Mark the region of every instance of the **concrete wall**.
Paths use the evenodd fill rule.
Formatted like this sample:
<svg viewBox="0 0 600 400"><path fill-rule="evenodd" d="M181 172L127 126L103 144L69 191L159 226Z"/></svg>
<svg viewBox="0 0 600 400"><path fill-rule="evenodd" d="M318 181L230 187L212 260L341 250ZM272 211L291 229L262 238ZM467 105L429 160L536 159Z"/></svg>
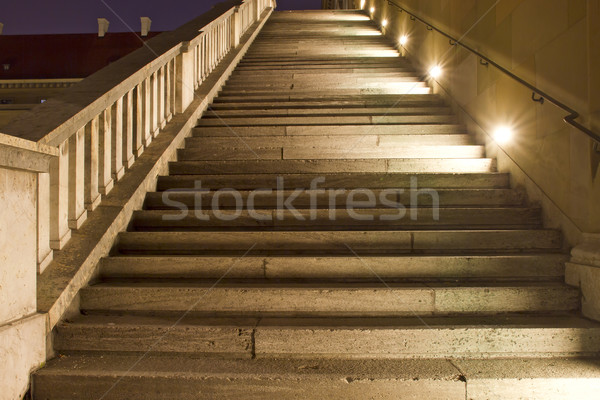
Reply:
<svg viewBox="0 0 600 400"><path fill-rule="evenodd" d="M490 66L483 66L475 56L457 46L450 46L448 39L402 13L385 1L367 0L365 10L375 7L374 20L380 23L384 19L389 20L384 32L396 41L403 34L409 38L405 48L408 57L426 72L434 64L442 65L443 75L433 85L436 91L448 93L466 113L465 122L488 146L488 155L497 157L500 170L511 172L515 184L527 187L531 200L542 202L548 226L561 228L565 232L568 244L575 245L581 232L600 232L600 153L593 151L592 142L582 133L562 122L565 113L547 102L543 105L531 101L531 92ZM580 112L585 123L598 133L600 126L600 0L502 0L497 3L492 0L395 0L402 6L481 52L517 75ZM488 137L501 124L511 125L514 131L514 140L499 146Z"/></svg>
<svg viewBox="0 0 600 400"><path fill-rule="evenodd" d="M43 363L46 357L45 337L46 331L44 315L37 313L36 294L36 283L37 261L36 255L37 237L37 172L8 168L0 165L0 305L0 361L2 365L0 376L1 399L21 399L27 390L29 382L29 373Z"/></svg>

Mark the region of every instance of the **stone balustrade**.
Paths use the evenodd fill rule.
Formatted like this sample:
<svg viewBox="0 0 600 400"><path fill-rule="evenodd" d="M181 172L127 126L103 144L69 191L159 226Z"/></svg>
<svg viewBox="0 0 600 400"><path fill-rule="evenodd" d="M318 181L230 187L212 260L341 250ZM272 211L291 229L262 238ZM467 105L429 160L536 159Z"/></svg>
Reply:
<svg viewBox="0 0 600 400"><path fill-rule="evenodd" d="M144 47L117 61L82 81L55 98L24 113L3 129L3 133L58 148L58 156L51 161L49 173L40 173L38 181L37 250L38 273L42 273L52 259L53 251L63 249L73 230L78 230L87 218L87 214L97 208L103 197L107 195L175 114L184 112L194 99L194 92L230 50L238 45L241 37L267 7L273 6L272 0L245 0L221 2L210 11L174 31L162 34L145 43Z"/></svg>

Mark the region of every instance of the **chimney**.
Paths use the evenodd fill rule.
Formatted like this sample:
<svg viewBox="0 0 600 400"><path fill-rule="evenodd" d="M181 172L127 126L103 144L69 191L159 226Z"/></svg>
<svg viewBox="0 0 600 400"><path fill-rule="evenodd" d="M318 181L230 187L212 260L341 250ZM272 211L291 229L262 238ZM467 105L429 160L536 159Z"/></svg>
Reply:
<svg viewBox="0 0 600 400"><path fill-rule="evenodd" d="M141 35L142 37L146 37L150 31L151 25L152 22L150 18L146 17L141 17Z"/></svg>
<svg viewBox="0 0 600 400"><path fill-rule="evenodd" d="M4 24L2 23L0 23L0 35L2 35Z"/></svg>
<svg viewBox="0 0 600 400"><path fill-rule="evenodd" d="M102 38L103 37L104 37L108 30L109 26L109 22L107 19L103 18L98 18L98 37Z"/></svg>

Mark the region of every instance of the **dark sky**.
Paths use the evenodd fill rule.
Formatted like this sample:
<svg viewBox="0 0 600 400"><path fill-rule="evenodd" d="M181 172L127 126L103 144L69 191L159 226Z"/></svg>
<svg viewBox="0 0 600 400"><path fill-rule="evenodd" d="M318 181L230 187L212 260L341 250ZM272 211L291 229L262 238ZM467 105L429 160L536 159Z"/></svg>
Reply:
<svg viewBox="0 0 600 400"><path fill-rule="evenodd" d="M146 16L152 18L152 31L172 30L193 18L205 12L222 0L0 0L0 22L4 23L4 35L27 34L78 33L90 33L97 32L97 18L102 17L110 21L109 32L129 31L128 25L131 29L140 32L140 16ZM320 8L322 0L279 0L277 10Z"/></svg>

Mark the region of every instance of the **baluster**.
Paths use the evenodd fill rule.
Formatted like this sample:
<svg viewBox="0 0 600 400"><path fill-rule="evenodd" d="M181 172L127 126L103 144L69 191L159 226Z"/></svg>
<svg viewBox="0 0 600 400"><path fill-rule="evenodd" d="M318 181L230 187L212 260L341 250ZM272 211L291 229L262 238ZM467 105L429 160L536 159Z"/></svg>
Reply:
<svg viewBox="0 0 600 400"><path fill-rule="evenodd" d="M92 211L97 207L101 200L98 188L98 135L99 117L95 116L85 127L85 172L84 176L85 196L85 205L88 211Z"/></svg>
<svg viewBox="0 0 600 400"><path fill-rule="evenodd" d="M144 146L147 147L152 141L151 118L151 81L150 76L144 80L143 85L142 95L143 109L143 130Z"/></svg>
<svg viewBox="0 0 600 400"><path fill-rule="evenodd" d="M87 211L85 208L85 179L84 175L85 169L85 125L69 138L69 219L68 224L70 229L79 229L87 217Z"/></svg>
<svg viewBox="0 0 600 400"><path fill-rule="evenodd" d="M107 195L112 189L114 182L112 178L112 116L111 107L109 107L100 114L101 124L100 122L99 143L99 192L103 195Z"/></svg>
<svg viewBox="0 0 600 400"><path fill-rule="evenodd" d="M134 150L133 145L135 116L134 113L134 89L125 95L125 105L123 121L124 120L123 128L124 132L123 158L126 168L129 169L133 165L134 159Z"/></svg>
<svg viewBox="0 0 600 400"><path fill-rule="evenodd" d="M134 126L135 139L134 143L135 149L135 156L138 157L143 153L144 149L145 138L144 123L144 107L143 86L143 82L142 84L137 85L134 92L134 109L135 113Z"/></svg>
<svg viewBox="0 0 600 400"><path fill-rule="evenodd" d="M160 129L164 128L166 124L165 117L165 70L164 66L159 69L157 73L158 81L158 93L157 95L158 99L157 108L158 124L158 128Z"/></svg>
<svg viewBox="0 0 600 400"><path fill-rule="evenodd" d="M151 101L150 99L151 107L151 129L152 137L156 137L159 133L158 114L158 81L157 72L154 72L151 76L150 83L151 81Z"/></svg>
<svg viewBox="0 0 600 400"><path fill-rule="evenodd" d="M41 274L49 264L53 257L53 251L50 247L50 173L39 173L37 181L38 188L37 195L37 255L38 273Z"/></svg>
<svg viewBox="0 0 600 400"><path fill-rule="evenodd" d="M59 146L59 156L52 159L50 167L50 248L58 250L62 249L71 236L71 231L68 225L68 221L69 185L68 181L69 177L69 142L68 140Z"/></svg>
<svg viewBox="0 0 600 400"><path fill-rule="evenodd" d="M177 79L177 75L178 71L175 57L171 62L171 81L170 104L171 108L170 110L171 116L176 115L177 111L176 105L176 101L177 85L176 86Z"/></svg>
<svg viewBox="0 0 600 400"><path fill-rule="evenodd" d="M166 64L165 71L165 85L164 108L164 118L167 123L172 119L171 98L171 65L172 61L170 61Z"/></svg>
<svg viewBox="0 0 600 400"><path fill-rule="evenodd" d="M120 180L124 175L123 156L123 98L119 98L111 108L112 114L112 163L113 179L116 181Z"/></svg>

